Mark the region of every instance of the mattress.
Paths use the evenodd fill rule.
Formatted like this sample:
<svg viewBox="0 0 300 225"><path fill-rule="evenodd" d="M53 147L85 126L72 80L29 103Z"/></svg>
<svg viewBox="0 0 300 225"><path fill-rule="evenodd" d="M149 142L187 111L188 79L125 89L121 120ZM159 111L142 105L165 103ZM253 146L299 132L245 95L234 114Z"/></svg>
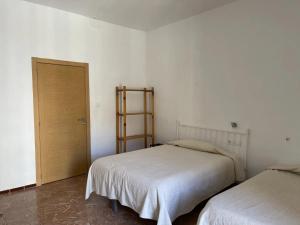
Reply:
<svg viewBox="0 0 300 225"><path fill-rule="evenodd" d="M296 174L284 171L270 170L266 170L260 174L237 186L211 199L201 213L198 220L198 225L300 225L300 176Z"/></svg>
<svg viewBox="0 0 300 225"><path fill-rule="evenodd" d="M86 191L86 198L87 200L92 192L110 199L118 200L123 205L129 207L138 213L143 218L157 220L159 225L171 225L173 221L179 216L188 213L198 204L202 201L210 197L235 182L235 172L233 160L225 156L221 155L197 151L170 145L163 145L155 147L106 157L98 159L91 165L88 176Z"/></svg>

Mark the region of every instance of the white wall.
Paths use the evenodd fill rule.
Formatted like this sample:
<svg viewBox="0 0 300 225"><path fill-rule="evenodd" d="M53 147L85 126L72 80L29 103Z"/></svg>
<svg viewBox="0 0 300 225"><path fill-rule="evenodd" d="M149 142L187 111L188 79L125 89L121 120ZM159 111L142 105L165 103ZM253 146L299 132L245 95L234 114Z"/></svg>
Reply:
<svg viewBox="0 0 300 225"><path fill-rule="evenodd" d="M0 190L35 183L35 170L31 60L31 56L86 62L90 63L90 82L92 145L92 158L114 153L115 148L114 87L121 83L133 86L154 86L156 90L157 128L159 142L175 138L175 121L178 119L184 122L219 128L229 128L229 121L238 121L242 129L248 128L252 130L248 158L250 175L255 174L267 166L277 162L300 162L300 145L300 107L298 103L300 96L300 49L299 45L300 33L300 2L296 0L242 0L148 33L138 31L90 19L77 15L16 0L1 0L0 5L0 175ZM287 136L292 138L290 142L284 142Z"/></svg>
<svg viewBox="0 0 300 225"><path fill-rule="evenodd" d="M115 25L90 19L77 15L17 0L0 0L0 7L0 120L0 191L24 185L35 183L35 156L32 85L31 56L83 62L89 63L90 67L91 128L92 142L92 155L93 159L99 156L115 153L115 86L121 83L133 86L145 86L145 33Z"/></svg>
<svg viewBox="0 0 300 225"><path fill-rule="evenodd" d="M147 34L147 77L149 85L153 85L156 89L158 135L161 142L175 137L175 122L177 118L183 122L213 127L230 129L229 125L230 121L239 121L240 129L251 128L251 133L248 157L248 164L250 175L254 175L265 167L278 162L300 162L300 103L300 25L300 0L241 0L231 4L179 22L158 29ZM285 142L285 137L292 137L290 142Z"/></svg>

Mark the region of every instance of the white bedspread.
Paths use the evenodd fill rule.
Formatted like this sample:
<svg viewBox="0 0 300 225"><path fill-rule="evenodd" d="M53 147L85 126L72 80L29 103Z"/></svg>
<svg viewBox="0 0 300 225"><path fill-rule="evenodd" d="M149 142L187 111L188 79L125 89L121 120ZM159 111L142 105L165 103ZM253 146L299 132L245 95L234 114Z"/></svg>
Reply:
<svg viewBox="0 0 300 225"><path fill-rule="evenodd" d="M190 212L197 204L215 194L231 184L235 181L234 165L232 159L225 156L209 153L196 151L169 145L164 145L156 147L102 158L95 161L90 168L88 178L86 192L86 198L87 200L92 192L109 198L118 200L122 205L130 207L138 213L143 218L158 220L158 225L171 225L173 221L179 216Z"/></svg>
<svg viewBox="0 0 300 225"><path fill-rule="evenodd" d="M292 173L273 170L267 170L253 178L211 199L201 213L198 221L198 225L300 225L300 176Z"/></svg>

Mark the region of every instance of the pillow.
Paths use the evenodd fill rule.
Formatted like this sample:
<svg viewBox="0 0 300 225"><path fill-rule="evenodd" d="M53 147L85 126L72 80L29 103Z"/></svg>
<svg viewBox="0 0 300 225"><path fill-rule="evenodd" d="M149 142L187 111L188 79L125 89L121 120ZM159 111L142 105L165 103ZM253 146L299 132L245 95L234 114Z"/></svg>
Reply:
<svg viewBox="0 0 300 225"><path fill-rule="evenodd" d="M287 165L283 164L281 165L275 165L268 168L269 170L273 170L284 171L293 173L300 174L300 164L292 165Z"/></svg>
<svg viewBox="0 0 300 225"><path fill-rule="evenodd" d="M195 150L208 152L211 153L219 153L216 146L207 142L199 140L185 139L181 139L183 140L177 140L168 142L167 144L177 146L186 148Z"/></svg>
<svg viewBox="0 0 300 225"><path fill-rule="evenodd" d="M204 141L198 140L187 139L183 139L181 140L177 140L168 142L167 144L177 146L194 150L223 155L224 156L231 158L234 164L235 171L236 181L241 182L245 180L246 176L245 171L243 167L242 161L240 160L238 156L235 155L235 153L229 152L222 149L213 145L213 144Z"/></svg>

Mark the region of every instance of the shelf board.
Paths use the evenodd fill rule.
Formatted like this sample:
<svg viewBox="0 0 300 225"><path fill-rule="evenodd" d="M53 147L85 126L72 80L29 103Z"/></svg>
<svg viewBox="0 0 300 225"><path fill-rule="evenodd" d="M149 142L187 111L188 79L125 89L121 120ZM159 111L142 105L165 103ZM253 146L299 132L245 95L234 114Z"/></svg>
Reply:
<svg viewBox="0 0 300 225"><path fill-rule="evenodd" d="M147 90L141 89L127 88L126 87L125 91L131 91L142 92L146 91L147 92L153 92L153 90L151 89L145 89ZM117 90L118 92L122 92L125 90L122 88L118 88Z"/></svg>
<svg viewBox="0 0 300 225"><path fill-rule="evenodd" d="M126 136L126 140L129 140L140 139L144 138L144 134L140 134L142 135L136 135ZM120 138L118 139L120 140L124 140L124 138L122 137ZM152 137L152 135L147 135L147 137Z"/></svg>
<svg viewBox="0 0 300 225"><path fill-rule="evenodd" d="M132 112L130 113L126 113L126 116L133 115L144 115L145 113L143 112ZM119 113L119 116L124 116L124 113ZM151 115L153 114L150 112L145 112L147 113L146 114Z"/></svg>

